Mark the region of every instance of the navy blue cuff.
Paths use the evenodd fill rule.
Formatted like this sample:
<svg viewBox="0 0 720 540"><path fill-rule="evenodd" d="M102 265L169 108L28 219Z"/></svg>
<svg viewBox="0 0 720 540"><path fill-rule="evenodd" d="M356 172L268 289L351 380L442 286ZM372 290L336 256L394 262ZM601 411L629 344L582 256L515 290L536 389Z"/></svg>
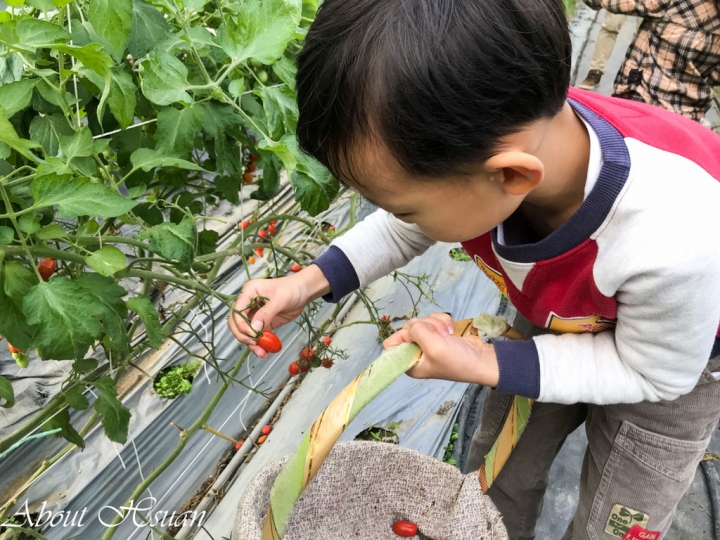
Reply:
<svg viewBox="0 0 720 540"><path fill-rule="evenodd" d="M537 348L533 340L521 341L498 341L493 342L499 366L499 383L495 390L501 393L508 393L536 399L540 396L540 368Z"/></svg>
<svg viewBox="0 0 720 540"><path fill-rule="evenodd" d="M315 260L313 264L318 266L330 283L331 292L327 295L322 298L329 302L337 302L351 292L359 288L360 284L359 279L353 265L342 250L334 246L330 246L328 250Z"/></svg>

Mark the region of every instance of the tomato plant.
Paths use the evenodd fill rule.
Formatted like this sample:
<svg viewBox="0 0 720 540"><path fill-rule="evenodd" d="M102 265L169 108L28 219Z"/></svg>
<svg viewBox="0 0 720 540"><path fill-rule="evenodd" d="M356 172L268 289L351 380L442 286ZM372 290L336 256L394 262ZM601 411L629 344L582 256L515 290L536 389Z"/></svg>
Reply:
<svg viewBox="0 0 720 540"><path fill-rule="evenodd" d="M0 14L0 309L0 334L20 350L36 349L41 359L74 361L73 374L93 373L81 363L89 356L114 357L121 366L146 346L156 348L171 332L179 317L165 318L151 299L152 292L172 282L202 296L213 295L212 270L221 259L214 251L219 234L204 227L204 218L221 200L237 204L244 177L257 186L251 197L264 202L279 193L282 170L286 171L300 206L312 215L325 210L338 191L338 183L319 165L298 150L294 134L297 117L294 89L294 59L317 5L307 0L228 0L221 3L187 0L27 0ZM108 435L119 443L125 441L129 413L107 392L117 421L104 423ZM13 401L12 387L4 378L0 384L0 395L6 407ZM143 280L142 294L129 294L121 279ZM263 257L263 244L246 251ZM140 346L130 347L139 336L145 337Z"/></svg>

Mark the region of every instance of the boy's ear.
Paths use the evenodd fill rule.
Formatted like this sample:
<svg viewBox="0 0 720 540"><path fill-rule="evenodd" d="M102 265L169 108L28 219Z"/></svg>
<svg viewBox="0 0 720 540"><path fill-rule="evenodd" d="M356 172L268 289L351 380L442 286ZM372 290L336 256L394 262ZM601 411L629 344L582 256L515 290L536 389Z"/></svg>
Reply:
<svg viewBox="0 0 720 540"><path fill-rule="evenodd" d="M500 179L502 183L501 187L507 194L517 196L524 196L541 183L544 177L544 165L537 157L523 152L515 151L507 151L495 155L485 162L485 167L493 173L501 175Z"/></svg>

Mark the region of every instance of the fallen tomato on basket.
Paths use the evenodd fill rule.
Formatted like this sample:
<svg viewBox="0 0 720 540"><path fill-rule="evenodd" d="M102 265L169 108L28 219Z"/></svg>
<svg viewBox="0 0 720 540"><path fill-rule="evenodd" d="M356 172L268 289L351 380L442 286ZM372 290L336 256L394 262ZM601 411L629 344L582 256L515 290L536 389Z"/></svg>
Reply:
<svg viewBox="0 0 720 540"><path fill-rule="evenodd" d="M418 530L417 525L411 522L403 520L404 521L398 521L394 523L392 529L395 534L401 537L412 537L416 535Z"/></svg>
<svg viewBox="0 0 720 540"><path fill-rule="evenodd" d="M275 353L279 352L282 348L282 344L279 338L273 333L269 331L263 331L261 336L257 340L257 344L268 353Z"/></svg>

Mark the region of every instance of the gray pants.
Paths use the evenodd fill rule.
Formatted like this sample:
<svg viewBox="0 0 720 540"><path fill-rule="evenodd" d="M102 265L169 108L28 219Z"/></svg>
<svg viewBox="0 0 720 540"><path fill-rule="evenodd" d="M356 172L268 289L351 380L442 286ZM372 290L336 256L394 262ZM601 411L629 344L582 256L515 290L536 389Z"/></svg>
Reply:
<svg viewBox="0 0 720 540"><path fill-rule="evenodd" d="M501 512L511 540L532 539L548 483L550 467L568 435L585 422L588 444L581 472L578 507L563 540L594 540L620 538L633 525L637 524L648 530L662 532L661 539L670 527L678 502L691 484L698 464L720 419L720 384L711 373L720 367L720 355L711 361L692 392L673 401L609 405L535 403L527 426L505 466L487 493ZM469 452L466 471L479 469L500 431L513 396L491 392L486 397L480 426L474 435Z"/></svg>

